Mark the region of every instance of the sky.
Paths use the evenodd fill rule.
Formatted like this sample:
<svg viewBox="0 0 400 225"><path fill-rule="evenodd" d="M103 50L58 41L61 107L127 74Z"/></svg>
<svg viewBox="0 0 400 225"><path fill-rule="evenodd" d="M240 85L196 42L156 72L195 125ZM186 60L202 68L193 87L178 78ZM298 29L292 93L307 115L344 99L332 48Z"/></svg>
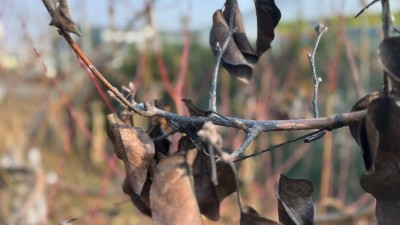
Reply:
<svg viewBox="0 0 400 225"><path fill-rule="evenodd" d="M22 29L26 29L27 33L34 39L35 43L42 39L44 35L48 34L49 29L47 25L50 21L50 17L43 5L41 0L0 0L0 39L6 44L6 49L12 48L21 41ZM223 7L224 0L155 0L154 21L156 29L167 31L178 31L182 29L182 17L190 15L190 28L194 30L209 30L211 27L211 19L214 11ZM131 20L136 12L140 11L147 0L68 0L72 16L79 25L86 24L86 25L108 27L113 24L117 27L125 27L127 21ZM348 15L355 15L358 11L362 9L362 3L366 0L275 0L282 13L282 21L292 21L300 17L309 20L317 21L321 18L325 18L333 15L338 12ZM253 0L238 0L239 6L246 22L246 17L254 16L255 12ZM115 15L111 20L108 14L108 6L110 2L115 5ZM400 1L396 0L391 2L391 7L393 11L400 10ZM380 3L377 3L367 11L380 11ZM246 27L252 27L252 24L245 24ZM3 30L3 35L1 35L1 30ZM26 28L22 27L24 23Z"/></svg>

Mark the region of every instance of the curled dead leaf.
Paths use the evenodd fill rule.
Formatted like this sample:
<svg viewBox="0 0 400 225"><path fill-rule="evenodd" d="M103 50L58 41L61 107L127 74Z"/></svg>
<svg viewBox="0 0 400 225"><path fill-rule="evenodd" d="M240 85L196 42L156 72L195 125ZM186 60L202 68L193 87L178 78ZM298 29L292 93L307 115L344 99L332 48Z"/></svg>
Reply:
<svg viewBox="0 0 400 225"><path fill-rule="evenodd" d="M400 87L400 37L391 37L384 39L379 46L377 51L378 55L378 58L382 66L386 72L387 72L394 83L394 84L398 91Z"/></svg>
<svg viewBox="0 0 400 225"><path fill-rule="evenodd" d="M375 168L374 166L377 153L379 137L375 136L376 133L374 128L371 128L371 122L368 122L368 127L370 128L367 128L367 120L365 116L364 118L362 118L359 124L359 129L358 133L359 139L359 144L361 148L365 167L366 168L366 172L370 174L374 172ZM372 146L369 145L372 144Z"/></svg>
<svg viewBox="0 0 400 225"><path fill-rule="evenodd" d="M400 161L400 122L399 118L400 114L400 101L392 98L380 98L375 100L369 105L367 115L367 122L366 120L368 137L369 137L370 147L375 146L377 151L376 162Z"/></svg>
<svg viewBox="0 0 400 225"><path fill-rule="evenodd" d="M151 211L150 202L150 197L149 199L150 191L151 183L152 183L150 179L147 179L145 184L140 195L135 193L132 189L130 184L127 178L125 178L122 187L124 193L130 196L131 201L136 207L139 211L146 215L150 216L152 215Z"/></svg>
<svg viewBox="0 0 400 225"><path fill-rule="evenodd" d="M156 168L153 181L150 191L150 200L154 224L159 225L192 224L195 225L203 224L201 217L200 212L195 196L191 166L197 154L197 148L186 152L178 152L160 161Z"/></svg>
<svg viewBox="0 0 400 225"><path fill-rule="evenodd" d="M365 96L355 103L353 107L352 108L351 112L359 111L367 109L368 105L374 100L378 98L379 98L380 95L379 92L373 92ZM359 125L357 124L355 125L353 125L349 126L350 132L352 136L357 143L359 145L360 145L359 140Z"/></svg>
<svg viewBox="0 0 400 225"><path fill-rule="evenodd" d="M260 55L270 48L270 45L273 40L275 36L274 30L279 22L281 17L281 13L279 9L275 4L274 0L257 0L255 1L257 20L257 54Z"/></svg>
<svg viewBox="0 0 400 225"><path fill-rule="evenodd" d="M365 167L367 171L373 171L374 167L374 163L376 155L376 152L370 150L368 139L368 135L366 125L366 119L365 117L360 120L361 121L357 124L349 126L350 133L356 142L360 147L362 151ZM357 111L366 110L372 101L376 100L380 96L379 92L372 92L361 99L356 103L354 105L351 111L353 112ZM371 132L368 133L371 135Z"/></svg>
<svg viewBox="0 0 400 225"><path fill-rule="evenodd" d="M201 212L203 214L208 218L215 221L220 218L220 205L223 200L228 196L236 191L235 175L229 165L223 165L217 167L217 174L218 184L216 187L212 182L210 173L211 169L210 160L205 154L199 154L196 159L193 166L195 187L196 195Z"/></svg>
<svg viewBox="0 0 400 225"><path fill-rule="evenodd" d="M127 179L128 179L132 189L136 194L140 195L147 178L148 171L155 154L154 144L150 137L140 128L132 127L123 123L116 114L109 114L107 117L109 128L109 136L114 146L114 150L118 158L123 160L125 166Z"/></svg>
<svg viewBox="0 0 400 225"><path fill-rule="evenodd" d="M252 64L257 63L259 56L251 46L248 39L244 28L242 15L238 6L237 1L231 0L227 0L225 4L225 9L223 12L224 19L229 23L230 16L230 12L232 5L234 8L233 26L237 29L236 30L232 36L239 50L247 61Z"/></svg>
<svg viewBox="0 0 400 225"><path fill-rule="evenodd" d="M52 19L49 25L51 26L55 26L61 30L68 32L73 33L81 37L81 33L78 28L74 21L72 20L69 9L68 5L67 0L59 0L59 4L58 5L54 11L54 14L52 15Z"/></svg>
<svg viewBox="0 0 400 225"><path fill-rule="evenodd" d="M393 98L376 98L368 106L367 113L364 119L361 120L359 124L358 138L358 142L363 152L363 157L366 168L366 173L371 175L374 171L374 166L376 163L400 160L400 123L397 116L400 115L400 101Z"/></svg>
<svg viewBox="0 0 400 225"><path fill-rule="evenodd" d="M219 220L220 216L220 205L224 198L225 198L236 191L235 175L229 165L221 165L217 166L217 178L219 182L217 186L214 185L211 179L211 168L210 159L207 155L200 151L195 160L192 167L194 179L195 191L196 197L201 213L209 219L215 221ZM179 142L178 151L187 151L195 146L188 136L183 136Z"/></svg>
<svg viewBox="0 0 400 225"><path fill-rule="evenodd" d="M232 75L237 77L241 81L247 84L252 79L252 74L253 64L249 63L240 51L237 45L233 39L231 39L228 44L226 49L222 57L221 63L224 68ZM210 32L210 39L209 41L211 49L214 55L218 55L217 54L219 50L217 46L219 46L220 49L229 36L229 28L228 24L225 19L221 10L217 10L213 16L213 24L212 28Z"/></svg>
<svg viewBox="0 0 400 225"><path fill-rule="evenodd" d="M375 164L375 173L370 175L364 174L361 178L360 182L365 191L366 191L375 197L377 202L376 205L376 215L378 224L397 224L400 219L398 212L400 205L400 162L396 161L390 162L383 162Z"/></svg>
<svg viewBox="0 0 400 225"><path fill-rule="evenodd" d="M203 110L199 108L195 105L194 104L192 100L188 99L182 99L185 105L188 110L188 111L191 116L206 117L208 114L208 112Z"/></svg>
<svg viewBox="0 0 400 225"><path fill-rule="evenodd" d="M280 223L285 224L300 224L305 225L314 223L314 210L311 195L313 191L313 187L311 182L306 180L297 180L291 179L283 175L281 175L278 183L275 188L275 194L278 199L278 207L279 219Z"/></svg>

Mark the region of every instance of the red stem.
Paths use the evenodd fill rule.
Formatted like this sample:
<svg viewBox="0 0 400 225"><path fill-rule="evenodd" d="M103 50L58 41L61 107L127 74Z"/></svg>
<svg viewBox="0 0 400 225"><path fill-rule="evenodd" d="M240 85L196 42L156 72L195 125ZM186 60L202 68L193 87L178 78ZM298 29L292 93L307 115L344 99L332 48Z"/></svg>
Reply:
<svg viewBox="0 0 400 225"><path fill-rule="evenodd" d="M169 78L165 63L161 55L158 51L159 50L154 49L154 51L156 58L160 74L165 88L169 95L175 100L176 92L173 87Z"/></svg>
<svg viewBox="0 0 400 225"><path fill-rule="evenodd" d="M182 51L182 55L179 73L178 75L178 79L176 84L176 88L177 94L181 97L182 95L184 83L187 73L188 68L188 64L190 48L190 34L187 29L187 22L185 22L184 33L184 41Z"/></svg>

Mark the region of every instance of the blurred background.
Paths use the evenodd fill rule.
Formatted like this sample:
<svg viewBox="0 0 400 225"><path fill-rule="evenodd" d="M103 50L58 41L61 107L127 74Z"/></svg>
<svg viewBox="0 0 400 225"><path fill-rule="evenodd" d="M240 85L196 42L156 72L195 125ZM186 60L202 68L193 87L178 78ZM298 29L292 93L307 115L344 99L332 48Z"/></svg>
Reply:
<svg viewBox="0 0 400 225"><path fill-rule="evenodd" d="M129 197L123 194L121 187L125 171L122 163L114 157L112 146L107 137L105 116L112 111L120 112L124 109L110 97L104 102L100 97L104 91L101 86L96 87L95 82L54 27L48 27L51 18L40 0L0 0L0 224L58 224L69 221L76 224L152 224L151 219L141 214L130 202ZM277 4L283 14L271 49L261 57L249 86L242 84L221 69L218 86L218 110L221 115L261 120L312 118L312 74L307 55L312 51L317 35L314 29L321 22L330 28L323 36L316 55L317 74L322 78L319 94L319 106L320 116L349 111L357 100L369 93L381 89L382 73L376 57L376 49L382 39L380 12L380 3L375 4L358 18L353 18L368 2L364 1L292 0L278 0ZM224 1L183 0L69 0L71 14L82 33L82 37L73 36L86 54L116 88L133 81L137 90L136 101L151 101L161 99L170 106L171 111L184 115L188 114L180 99L185 98L193 100L197 106L204 109L208 107L210 76L215 61L207 41L214 11L223 7ZM362 190L358 180L364 170L361 153L346 127L328 133L321 139L310 144L296 142L242 162L239 171L244 204L253 206L262 216L277 220L277 200L272 192L281 172L294 179L308 179L314 183L313 199L317 213L316 220L322 224L374 224L374 199ZM249 154L295 138L305 132L269 132L261 135L245 152ZM206 224L237 224L240 213L233 195L222 202L221 221L215 222L205 220ZM256 28L255 8L252 0L238 0L249 37L255 44ZM233 129L221 128L225 151L232 151L240 146L246 136L243 132ZM399 17L400 2L391 2L392 11L395 18ZM146 128L147 119L136 116L137 125Z"/></svg>

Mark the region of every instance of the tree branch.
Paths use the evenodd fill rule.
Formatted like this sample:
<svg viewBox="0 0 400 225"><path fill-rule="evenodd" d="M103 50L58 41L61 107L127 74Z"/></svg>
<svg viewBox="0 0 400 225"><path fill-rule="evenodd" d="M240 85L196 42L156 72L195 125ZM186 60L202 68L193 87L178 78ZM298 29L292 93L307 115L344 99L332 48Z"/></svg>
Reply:
<svg viewBox="0 0 400 225"><path fill-rule="evenodd" d="M133 104L122 95L96 68L82 51L69 34L62 30L58 31L71 47L77 56L88 68L93 74L115 97L123 106L143 116L148 117L156 116L161 117L180 125L182 127L189 125L202 125L209 121L216 125L227 127L231 127L243 130L244 132L248 133L248 137L241 147L234 152L231 157L233 156L237 156L242 153L261 132L277 131L308 130L316 129L325 130L330 130L350 125L357 124L362 117L366 114L365 110L356 112L336 114L332 116L312 119L275 120L260 121L258 120L250 120L230 117L214 116L203 117L187 116L183 116L159 109L147 103ZM48 8L45 3L47 9L51 14L52 7ZM227 39L224 44L225 46L229 39ZM223 53L224 47L221 50ZM216 67L220 64L218 63Z"/></svg>
<svg viewBox="0 0 400 225"><path fill-rule="evenodd" d="M217 41L217 46L215 46L215 47L217 51L217 55L215 61L214 69L212 74L212 78L210 92L209 107L209 111L213 112L217 112L216 103L216 97L217 79L220 65L222 58L223 55L231 39L234 32L235 32L235 28L233 26L235 6L237 3L237 1L232 1L231 8L230 6L230 11L228 31L228 35L222 46L221 47Z"/></svg>

